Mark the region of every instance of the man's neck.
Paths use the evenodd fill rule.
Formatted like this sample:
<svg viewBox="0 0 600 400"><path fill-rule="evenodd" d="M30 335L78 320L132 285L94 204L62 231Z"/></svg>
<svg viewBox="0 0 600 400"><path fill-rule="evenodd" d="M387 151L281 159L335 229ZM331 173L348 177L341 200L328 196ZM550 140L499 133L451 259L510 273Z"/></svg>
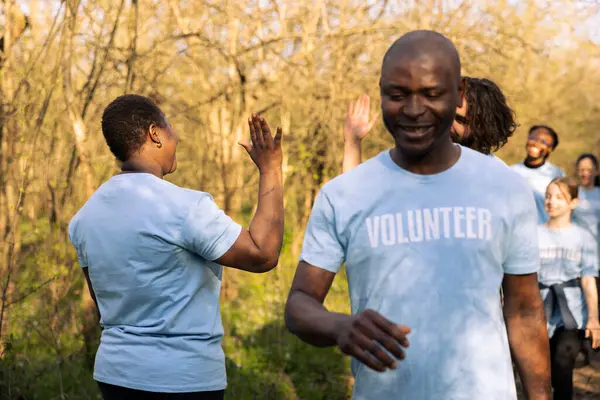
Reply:
<svg viewBox="0 0 600 400"><path fill-rule="evenodd" d="M391 150L390 154L393 161L402 168L414 174L429 175L440 173L450 168L457 162L460 157L461 152L460 148L451 141L449 136L441 138L439 143L430 151L424 155L416 157L406 154L397 146Z"/></svg>
<svg viewBox="0 0 600 400"><path fill-rule="evenodd" d="M546 158L537 158L535 159L528 157L524 160L524 165L528 167L534 169L542 167L546 162Z"/></svg>
<svg viewBox="0 0 600 400"><path fill-rule="evenodd" d="M157 163L152 160L137 156L135 156L122 163L121 168L122 173L148 173L156 176L161 179L163 178L163 172L161 167Z"/></svg>

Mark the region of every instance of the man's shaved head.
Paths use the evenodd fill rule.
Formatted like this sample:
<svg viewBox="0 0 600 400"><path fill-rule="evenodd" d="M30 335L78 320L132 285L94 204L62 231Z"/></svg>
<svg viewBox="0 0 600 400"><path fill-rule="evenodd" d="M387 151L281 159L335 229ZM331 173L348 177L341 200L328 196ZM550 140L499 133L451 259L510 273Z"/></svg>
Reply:
<svg viewBox="0 0 600 400"><path fill-rule="evenodd" d="M452 71L456 76L457 83L460 80L461 66L460 58L457 50L454 45L448 38L441 34L433 31L425 30L417 30L405 34L394 42L387 51L384 57L382 65L383 70L391 59L400 56L407 56L411 58L415 58L423 54L434 55L452 63Z"/></svg>
<svg viewBox="0 0 600 400"><path fill-rule="evenodd" d="M382 114L385 125L394 138L397 148L404 154L411 157L420 157L438 148L443 148L447 151L455 151L450 137L450 128L454 120L457 106L461 105L464 91L464 83L460 78L460 60L456 49L450 40L438 33L430 31L413 31L402 36L390 47L385 56L382 65L380 84L382 103Z"/></svg>

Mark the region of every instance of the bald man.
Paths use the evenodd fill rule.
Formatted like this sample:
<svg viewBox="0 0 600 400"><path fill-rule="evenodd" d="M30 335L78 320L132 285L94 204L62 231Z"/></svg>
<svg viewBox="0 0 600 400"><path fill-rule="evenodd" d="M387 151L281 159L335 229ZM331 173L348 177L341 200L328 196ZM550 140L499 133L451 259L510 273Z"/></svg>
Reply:
<svg viewBox="0 0 600 400"><path fill-rule="evenodd" d="M512 350L529 399L550 399L549 351L543 305L537 283L538 260L536 207L530 188L520 176L492 158L451 142L450 129L464 89L460 79L460 59L450 40L432 31L417 31L406 34L392 45L383 60L380 82L382 115L386 127L394 139L395 146L324 185L318 195L307 227L301 257L286 306L286 325L299 338L316 346L337 346L352 358L352 371L355 378L354 400L378 399L517 399L510 354ZM345 261L353 315L330 312L322 305L335 276ZM500 307L499 290L502 285L505 294L504 315Z"/></svg>

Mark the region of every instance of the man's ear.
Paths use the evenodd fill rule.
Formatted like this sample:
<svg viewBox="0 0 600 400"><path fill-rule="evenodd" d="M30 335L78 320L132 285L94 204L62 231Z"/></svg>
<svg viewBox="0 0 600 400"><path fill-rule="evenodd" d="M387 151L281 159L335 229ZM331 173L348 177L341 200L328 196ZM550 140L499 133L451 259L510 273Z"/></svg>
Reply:
<svg viewBox="0 0 600 400"><path fill-rule="evenodd" d="M463 76L462 78L461 76L458 89L458 101L457 108L462 108L466 99L466 80Z"/></svg>

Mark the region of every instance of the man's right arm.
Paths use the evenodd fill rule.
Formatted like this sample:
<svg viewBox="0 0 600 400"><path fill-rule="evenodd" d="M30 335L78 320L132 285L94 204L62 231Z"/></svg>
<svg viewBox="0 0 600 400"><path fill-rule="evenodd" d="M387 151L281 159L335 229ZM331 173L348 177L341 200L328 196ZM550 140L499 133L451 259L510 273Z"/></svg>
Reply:
<svg viewBox="0 0 600 400"><path fill-rule="evenodd" d="M289 330L304 341L315 346L323 347L336 345L335 332L336 322L348 315L339 314L328 311L323 304L327 294L335 277L335 273L309 265L305 262L301 261L298 266L285 308L285 321Z"/></svg>

